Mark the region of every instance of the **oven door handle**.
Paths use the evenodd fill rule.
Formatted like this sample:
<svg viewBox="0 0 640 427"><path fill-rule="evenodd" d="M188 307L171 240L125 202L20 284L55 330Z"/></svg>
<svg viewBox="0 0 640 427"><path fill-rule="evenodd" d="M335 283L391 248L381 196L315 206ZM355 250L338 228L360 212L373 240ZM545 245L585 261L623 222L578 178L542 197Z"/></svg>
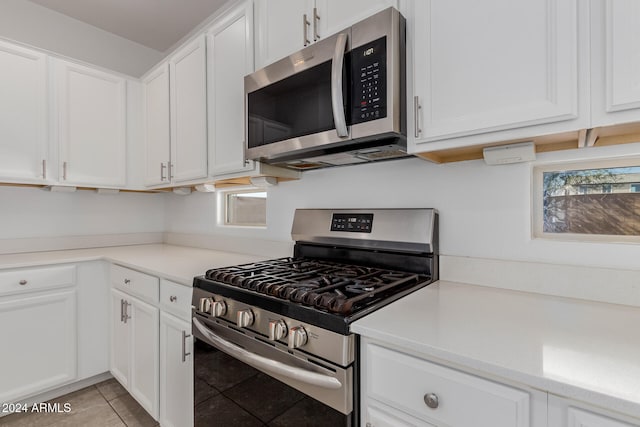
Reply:
<svg viewBox="0 0 640 427"><path fill-rule="evenodd" d="M255 354L225 340L214 333L196 318L194 316L193 323L195 326L211 344L241 361L261 370L280 375L309 384L329 389L339 389L343 386L338 379L296 367Z"/></svg>
<svg viewBox="0 0 640 427"><path fill-rule="evenodd" d="M343 76L344 58L348 36L344 33L338 34L332 61L331 78L331 94L333 117L338 137L347 137L349 133L347 128L345 110L344 112L343 91Z"/></svg>

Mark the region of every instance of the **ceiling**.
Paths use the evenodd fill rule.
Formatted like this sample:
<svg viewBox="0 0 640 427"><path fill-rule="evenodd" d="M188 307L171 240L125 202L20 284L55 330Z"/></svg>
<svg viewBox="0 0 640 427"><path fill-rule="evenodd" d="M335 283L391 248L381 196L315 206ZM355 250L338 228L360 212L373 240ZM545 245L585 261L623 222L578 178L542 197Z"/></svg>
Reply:
<svg viewBox="0 0 640 427"><path fill-rule="evenodd" d="M35 3L68 16L161 52L165 52L194 28L222 6L228 0L29 0Z"/></svg>

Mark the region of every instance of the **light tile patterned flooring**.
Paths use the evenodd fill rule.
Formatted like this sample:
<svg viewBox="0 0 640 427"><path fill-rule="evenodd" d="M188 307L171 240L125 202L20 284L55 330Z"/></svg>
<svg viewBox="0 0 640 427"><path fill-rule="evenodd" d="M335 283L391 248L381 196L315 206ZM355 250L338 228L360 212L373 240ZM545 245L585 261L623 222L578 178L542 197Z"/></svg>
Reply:
<svg viewBox="0 0 640 427"><path fill-rule="evenodd" d="M101 383L88 387L52 400L51 403L60 403L61 408L65 403L71 404L71 411L67 413L17 413L0 418L0 426L5 427L123 427L157 427L158 423L137 403L114 378Z"/></svg>

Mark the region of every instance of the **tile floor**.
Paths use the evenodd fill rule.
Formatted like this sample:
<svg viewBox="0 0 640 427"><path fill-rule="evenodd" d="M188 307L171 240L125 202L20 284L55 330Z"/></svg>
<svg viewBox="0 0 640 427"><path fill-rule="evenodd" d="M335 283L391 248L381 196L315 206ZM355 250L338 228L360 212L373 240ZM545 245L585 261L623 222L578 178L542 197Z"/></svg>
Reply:
<svg viewBox="0 0 640 427"><path fill-rule="evenodd" d="M0 418L0 426L5 427L138 427L157 427L158 423L137 403L114 378L101 383L88 387L52 400L49 402L62 404L69 403L72 411L68 413L17 413Z"/></svg>

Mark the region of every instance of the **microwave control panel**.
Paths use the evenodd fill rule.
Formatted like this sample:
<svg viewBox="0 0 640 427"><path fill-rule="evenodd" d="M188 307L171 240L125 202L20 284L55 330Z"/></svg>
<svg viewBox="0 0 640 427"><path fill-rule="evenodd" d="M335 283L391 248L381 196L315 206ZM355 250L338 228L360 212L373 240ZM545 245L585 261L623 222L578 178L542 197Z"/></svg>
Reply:
<svg viewBox="0 0 640 427"><path fill-rule="evenodd" d="M387 116L386 63L386 36L370 43L351 49L351 67L353 75L351 123L355 124L383 118Z"/></svg>

